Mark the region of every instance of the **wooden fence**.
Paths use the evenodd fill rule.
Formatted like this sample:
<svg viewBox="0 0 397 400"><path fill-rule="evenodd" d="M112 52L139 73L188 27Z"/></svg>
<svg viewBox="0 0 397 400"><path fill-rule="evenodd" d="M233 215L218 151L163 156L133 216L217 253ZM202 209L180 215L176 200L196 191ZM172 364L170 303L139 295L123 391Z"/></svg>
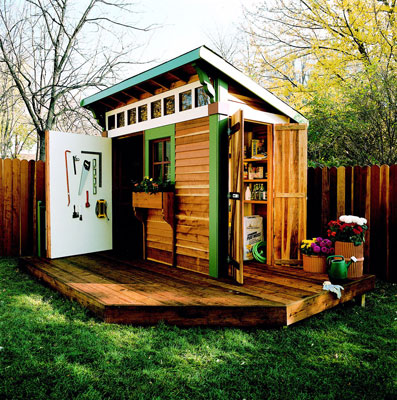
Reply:
<svg viewBox="0 0 397 400"><path fill-rule="evenodd" d="M44 162L40 161L39 162L14 159L0 159L0 256L10 256L29 255L36 254L37 249L36 230L37 208L37 201L41 200L45 201L45 166Z"/></svg>
<svg viewBox="0 0 397 400"><path fill-rule="evenodd" d="M375 273L378 277L391 281L397 281L397 165L388 166L323 168L308 168L308 223L307 227L308 237L312 237L325 234L328 222L335 219L341 215L355 215L367 218L369 228L366 234L366 240L364 248L364 254L365 260L364 264L365 272Z"/></svg>
<svg viewBox="0 0 397 400"><path fill-rule="evenodd" d="M308 168L308 207L307 236L312 237L325 234L328 222L344 214L365 217L368 221L369 229L366 234L365 253L365 271L375 273L378 277L392 281L397 281L397 224L397 165L387 166L323 168ZM45 200L45 171L43 162L0 159L0 256L13 256L37 254L36 225L37 213L36 206L38 200Z"/></svg>

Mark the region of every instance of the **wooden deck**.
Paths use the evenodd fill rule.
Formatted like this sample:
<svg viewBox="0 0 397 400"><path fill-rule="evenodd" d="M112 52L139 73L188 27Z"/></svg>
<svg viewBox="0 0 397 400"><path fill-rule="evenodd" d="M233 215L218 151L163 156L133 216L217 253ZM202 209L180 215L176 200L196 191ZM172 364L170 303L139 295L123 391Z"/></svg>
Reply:
<svg viewBox="0 0 397 400"><path fill-rule="evenodd" d="M333 294L322 290L322 282L328 279L326 275L312 274L293 267L264 267L260 265L252 265L244 269L245 282L243 287L229 282L216 280L190 271L178 269L147 261L127 261L116 258L110 254L100 253L53 260L31 257L20 258L20 266L39 279L68 297L79 302L107 322L143 325L151 325L162 321L180 326L286 326L364 294L374 288L375 278L372 274L347 282L340 300Z"/></svg>

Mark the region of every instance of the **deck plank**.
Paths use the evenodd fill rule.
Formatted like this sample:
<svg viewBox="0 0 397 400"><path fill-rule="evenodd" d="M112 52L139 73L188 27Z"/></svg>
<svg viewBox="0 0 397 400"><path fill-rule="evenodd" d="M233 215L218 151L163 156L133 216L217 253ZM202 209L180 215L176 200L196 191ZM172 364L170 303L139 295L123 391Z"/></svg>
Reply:
<svg viewBox="0 0 397 400"><path fill-rule="evenodd" d="M144 296L135 300L121 291L122 288L111 287L112 282L97 275L88 273L87 271L76 268L72 268L60 260L53 260L49 261L44 259L33 259L32 261L37 269L54 279L85 295L93 299L100 304L104 306L112 304L120 305L125 304L129 305L133 304L142 305L140 304L151 305L161 305L162 303L150 301L151 300Z"/></svg>
<svg viewBox="0 0 397 400"><path fill-rule="evenodd" d="M326 275L308 273L300 269L288 267L273 267L251 264L245 268L245 284L241 286L227 280L219 280L197 273L148 261L125 260L107 252L51 260L32 257L24 257L20 259L20 266L53 288L91 310L107 322L146 325L153 325L160 321L181 326L278 326L289 325L369 291L374 287L374 277L369 275L346 283L342 299L337 299L334 295L322 290L322 282L327 279Z"/></svg>
<svg viewBox="0 0 397 400"><path fill-rule="evenodd" d="M172 282L178 282L189 283L193 289L194 293L201 289L204 293L209 288L217 288L217 290L221 289L222 296L226 295L223 293L230 293L230 298L233 298L237 295L248 295L252 298L263 299L261 300L267 301L269 306L280 306L286 303L285 299L281 296L265 296L261 295L260 291L255 290L251 290L242 286L214 279L201 274L197 274L190 271L171 267L157 264L155 262L139 261L125 261L125 265L132 267L136 270L150 271L152 277L157 275L162 282L168 278L172 279ZM300 297L293 297L292 300L296 300ZM288 298L288 302L292 301ZM225 304L230 306L230 303Z"/></svg>
<svg viewBox="0 0 397 400"><path fill-rule="evenodd" d="M84 267L99 274L107 276L110 279L118 282L125 287L135 291L138 288L136 284L131 285L132 280L140 276L142 285L140 290L145 293L148 297L155 298L159 297L163 300L163 304L172 305L182 305L186 304L201 305L221 305L225 306L240 305L278 305L260 298L241 294L237 295L232 293L225 292L215 285L211 287L206 286L192 285L191 282L168 277L163 275L157 275L154 271L150 274L146 271L134 268L120 261L115 269L114 265L105 260L100 261L83 259ZM147 284L150 280L150 285Z"/></svg>

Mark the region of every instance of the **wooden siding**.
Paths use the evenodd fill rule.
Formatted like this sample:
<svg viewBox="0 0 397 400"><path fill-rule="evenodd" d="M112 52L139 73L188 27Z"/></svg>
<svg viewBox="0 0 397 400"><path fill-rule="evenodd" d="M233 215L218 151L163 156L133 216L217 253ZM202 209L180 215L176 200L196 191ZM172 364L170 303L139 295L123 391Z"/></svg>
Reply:
<svg viewBox="0 0 397 400"><path fill-rule="evenodd" d="M209 274L209 129L209 118L207 117L176 124L175 130L175 179L176 199L175 203L176 227L176 265L183 268ZM172 264L172 229L162 218L161 210L149 210L147 215L146 236L146 255L148 259L167 264Z"/></svg>
<svg viewBox="0 0 397 400"><path fill-rule="evenodd" d="M209 274L209 269L209 118L207 117L176 124L175 143L176 210L176 263L179 267Z"/></svg>
<svg viewBox="0 0 397 400"><path fill-rule="evenodd" d="M173 232L171 226L162 218L162 210L158 209L148 209L146 228L146 258L153 260L160 261L164 263L172 265L172 242Z"/></svg>
<svg viewBox="0 0 397 400"><path fill-rule="evenodd" d="M369 228L366 233L364 249L364 271L376 274L378 277L391 281L397 282L397 265L395 261L397 256L397 165L388 166L384 165L367 167L308 168L308 237L312 237L326 234L327 224L330 220L334 220L341 215L356 215L367 219Z"/></svg>
<svg viewBox="0 0 397 400"><path fill-rule="evenodd" d="M15 256L36 254L37 240L36 228L37 212L37 201L41 200L45 201L45 164L41 161L32 161L13 159L0 159L0 256Z"/></svg>

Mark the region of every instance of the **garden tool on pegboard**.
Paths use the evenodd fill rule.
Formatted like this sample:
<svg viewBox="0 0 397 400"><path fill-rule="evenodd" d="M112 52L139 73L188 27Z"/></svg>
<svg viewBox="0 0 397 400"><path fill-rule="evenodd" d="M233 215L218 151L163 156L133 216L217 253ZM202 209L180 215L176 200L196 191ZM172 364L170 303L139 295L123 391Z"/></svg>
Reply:
<svg viewBox="0 0 397 400"><path fill-rule="evenodd" d="M69 183L68 166L67 153L71 153L71 151L69 150L65 150L65 158L66 176L67 194L67 200L68 198L67 206L71 205L70 204L70 194Z"/></svg>
<svg viewBox="0 0 397 400"><path fill-rule="evenodd" d="M77 174L76 167L76 163L81 160L76 156L74 154L73 158L73 162L74 174L75 175Z"/></svg>
<svg viewBox="0 0 397 400"><path fill-rule="evenodd" d="M84 160L82 168L81 176L78 194L81 195L82 191L84 186L90 169L91 163L90 161L86 160Z"/></svg>
<svg viewBox="0 0 397 400"><path fill-rule="evenodd" d="M82 149L81 153L84 154L89 154L93 155L98 156L99 171L99 180L98 185L100 189L102 186L102 152L87 151L83 151ZM93 163L94 161L95 160L95 168L96 166L96 160L97 159L93 159Z"/></svg>
<svg viewBox="0 0 397 400"><path fill-rule="evenodd" d="M96 212L97 218L107 218L108 222L109 220L109 218L107 214L107 201L103 199L99 199L96 203Z"/></svg>

